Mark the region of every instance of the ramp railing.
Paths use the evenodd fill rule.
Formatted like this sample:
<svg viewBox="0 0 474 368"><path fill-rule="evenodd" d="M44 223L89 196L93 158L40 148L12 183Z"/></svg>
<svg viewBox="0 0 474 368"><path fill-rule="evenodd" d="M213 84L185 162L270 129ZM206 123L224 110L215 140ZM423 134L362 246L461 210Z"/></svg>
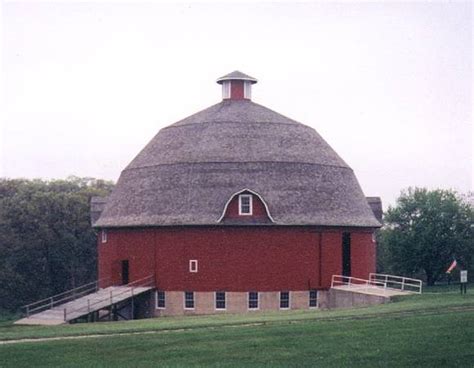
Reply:
<svg viewBox="0 0 474 368"><path fill-rule="evenodd" d="M75 308L63 308L64 318L65 323L70 315L74 313L84 314L88 314L101 308L105 306L112 306L116 302L122 301L126 298L121 298L118 301L116 297L128 295L133 298L136 288L145 287L155 287L155 275L153 274L137 280L125 285L121 285L120 288L115 290L113 289L108 293L101 298L87 299L87 303L83 306Z"/></svg>
<svg viewBox="0 0 474 368"><path fill-rule="evenodd" d="M351 288L363 289L367 289L375 287L385 288L387 286L382 282L374 280L369 280L358 278L348 276L338 275L333 275L331 282L331 287L343 286L347 286Z"/></svg>
<svg viewBox="0 0 474 368"><path fill-rule="evenodd" d="M21 307L25 312L27 318L29 318L31 314L40 312L54 307L77 299L87 294L95 292L99 289L99 285L103 285L109 278L104 278L99 280L85 284L80 286L60 293L47 298L42 299L29 304L25 305Z"/></svg>
<svg viewBox="0 0 474 368"><path fill-rule="evenodd" d="M370 273L369 276L369 280L372 282L377 282L384 283L386 288L398 290L410 293L421 294L422 292L422 280L411 278L386 274Z"/></svg>

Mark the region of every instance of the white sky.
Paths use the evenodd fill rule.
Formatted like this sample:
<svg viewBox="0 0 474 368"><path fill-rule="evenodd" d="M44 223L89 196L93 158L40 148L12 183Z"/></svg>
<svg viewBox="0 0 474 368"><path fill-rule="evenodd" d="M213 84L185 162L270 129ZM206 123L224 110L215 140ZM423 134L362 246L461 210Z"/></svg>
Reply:
<svg viewBox="0 0 474 368"><path fill-rule="evenodd" d="M451 188L464 192L473 189L472 60L472 6L470 2L330 3L199 3L55 2L10 2L2 3L2 75L0 177L63 178L69 175L86 176L116 180L122 170L159 129L222 100L221 91L214 79L237 69L260 80L253 90L253 100L316 129L354 170L366 195L380 195L385 205L393 203L401 189L411 186Z"/></svg>

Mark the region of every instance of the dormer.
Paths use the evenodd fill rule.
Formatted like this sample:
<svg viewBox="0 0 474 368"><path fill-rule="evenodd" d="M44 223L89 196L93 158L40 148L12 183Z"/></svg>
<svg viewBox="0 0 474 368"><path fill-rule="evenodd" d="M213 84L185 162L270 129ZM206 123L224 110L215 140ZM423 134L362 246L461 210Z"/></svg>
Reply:
<svg viewBox="0 0 474 368"><path fill-rule="evenodd" d="M269 212L268 207L263 198L257 193L249 189L244 189L231 195L224 208L219 222L235 224L253 224L272 223L273 220Z"/></svg>

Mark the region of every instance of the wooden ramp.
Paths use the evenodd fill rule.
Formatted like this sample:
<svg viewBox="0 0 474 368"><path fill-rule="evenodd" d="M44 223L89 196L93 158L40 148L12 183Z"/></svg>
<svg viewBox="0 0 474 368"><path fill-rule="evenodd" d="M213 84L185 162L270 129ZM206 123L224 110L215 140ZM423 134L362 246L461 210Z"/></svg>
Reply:
<svg viewBox="0 0 474 368"><path fill-rule="evenodd" d="M369 280L339 275L333 275L332 278L331 288L338 290L341 290L370 295L385 297L389 298L393 296L402 295L406 295L421 294L422 290L422 282L421 280L392 275L371 273L369 276Z"/></svg>
<svg viewBox="0 0 474 368"><path fill-rule="evenodd" d="M56 325L68 323L82 317L89 316L102 310L108 309L111 311L113 307L132 299L137 296L154 289L154 280L151 276L126 285L118 286L111 286L93 291L86 294L83 292L76 293L74 298L64 297L64 293L58 295L62 296L58 303L53 297L25 306L27 312L27 316L15 322L15 324L30 325Z"/></svg>
<svg viewBox="0 0 474 368"><path fill-rule="evenodd" d="M385 288L376 286L348 285L338 285L331 288L338 290L343 290L352 292L386 297L390 297L398 295L410 295L410 292L392 289Z"/></svg>

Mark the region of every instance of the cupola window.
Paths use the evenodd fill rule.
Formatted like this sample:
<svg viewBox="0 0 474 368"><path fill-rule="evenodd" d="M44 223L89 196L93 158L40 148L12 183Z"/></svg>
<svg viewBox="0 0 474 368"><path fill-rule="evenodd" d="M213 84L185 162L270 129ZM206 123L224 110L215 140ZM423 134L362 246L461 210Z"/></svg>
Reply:
<svg viewBox="0 0 474 368"><path fill-rule="evenodd" d="M253 210L252 195L246 194L242 194L240 195L239 196L239 215L252 215Z"/></svg>
<svg viewBox="0 0 474 368"><path fill-rule="evenodd" d="M230 99L231 97L231 81L224 81L222 84L222 91L223 99Z"/></svg>

